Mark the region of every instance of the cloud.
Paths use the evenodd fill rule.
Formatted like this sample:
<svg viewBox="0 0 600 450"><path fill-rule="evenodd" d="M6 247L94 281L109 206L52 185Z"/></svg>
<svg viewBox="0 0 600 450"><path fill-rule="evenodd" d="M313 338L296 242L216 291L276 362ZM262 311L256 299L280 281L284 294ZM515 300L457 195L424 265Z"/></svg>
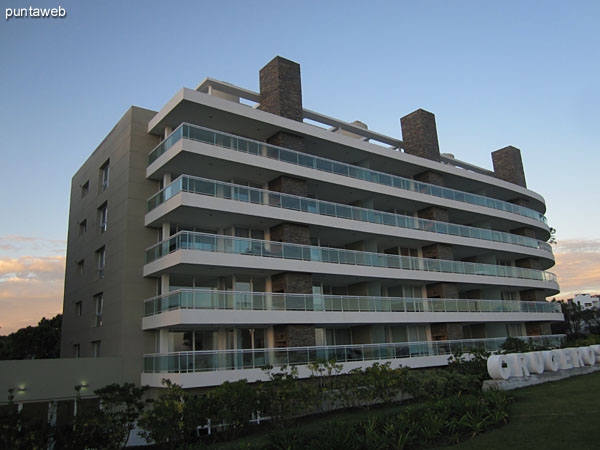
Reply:
<svg viewBox="0 0 600 450"><path fill-rule="evenodd" d="M24 279L37 279L54 280L64 277L65 256L60 256L40 257L28 256L24 256L16 258L6 258L0 257L0 281L11 278Z"/></svg>
<svg viewBox="0 0 600 450"><path fill-rule="evenodd" d="M66 240L48 239L38 237L18 236L0 236L0 255L13 257L26 255L49 256L65 253L66 244Z"/></svg>
<svg viewBox="0 0 600 450"><path fill-rule="evenodd" d="M53 256L21 256L14 258L0 257L0 334L8 334L24 326L36 324L44 316L48 318L61 312L64 282L65 256L61 255Z"/></svg>
<svg viewBox="0 0 600 450"><path fill-rule="evenodd" d="M557 274L559 284L562 292L556 297L560 299L571 298L578 293L600 293L600 240L582 240L575 239L560 241L554 250L556 262L556 266L550 270Z"/></svg>

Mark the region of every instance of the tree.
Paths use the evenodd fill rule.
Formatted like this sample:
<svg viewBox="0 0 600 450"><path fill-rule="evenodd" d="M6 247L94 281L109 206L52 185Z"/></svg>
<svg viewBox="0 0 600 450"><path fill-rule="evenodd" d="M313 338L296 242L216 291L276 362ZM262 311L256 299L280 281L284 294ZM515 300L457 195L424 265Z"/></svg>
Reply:
<svg viewBox="0 0 600 450"><path fill-rule="evenodd" d="M161 445L166 445L170 449L174 449L183 444L188 444L194 440L198 425L205 423L207 415L207 406L204 398L191 395L180 386L164 378L161 383L166 387L160 391L157 399L148 400L149 407L143 413L139 423L142 429L142 435L149 443L153 441Z"/></svg>
<svg viewBox="0 0 600 450"><path fill-rule="evenodd" d="M561 302L561 310L564 316L567 329L567 334L573 336L582 335L583 329L583 318L587 315L582 309L580 305L572 301Z"/></svg>
<svg viewBox="0 0 600 450"><path fill-rule="evenodd" d="M222 429L225 433L227 438L232 438L236 436L248 426L253 415L258 410L258 395L256 391L252 386L248 384L246 378L235 382L230 382L226 381L214 390L212 392L210 397L211 421L213 425L221 425Z"/></svg>
<svg viewBox="0 0 600 450"><path fill-rule="evenodd" d="M123 385L113 384L104 387L94 391L100 401L100 408L98 416L104 425L103 430L104 440L107 449L116 450L124 448L129 440L130 434L133 429L144 408L144 403L142 397L148 388L146 387L137 387L132 383L124 383Z"/></svg>
<svg viewBox="0 0 600 450"><path fill-rule="evenodd" d="M0 337L0 359L4 360L9 359L33 359L56 358L60 357L60 342L62 319L62 315L59 314L50 319L42 318L36 327L28 326L6 336Z"/></svg>
<svg viewBox="0 0 600 450"><path fill-rule="evenodd" d="M548 241L549 244L553 245L557 245L556 234L556 229L552 227L550 227L550 237Z"/></svg>
<svg viewBox="0 0 600 450"><path fill-rule="evenodd" d="M298 372L296 366L282 366L278 372L273 372L272 366L266 366L263 370L269 377L270 381L261 384L259 388L259 404L261 416L269 416L274 424L282 428L290 422L297 416L301 415L306 411L313 401L311 398L311 393L308 387L298 381Z"/></svg>
<svg viewBox="0 0 600 450"><path fill-rule="evenodd" d="M8 390L8 404L0 407L0 450L44 450L48 448L48 441L50 436L48 424L39 418L26 417L22 412L19 412L17 407L14 402L14 394L15 390L12 388Z"/></svg>
<svg viewBox="0 0 600 450"><path fill-rule="evenodd" d="M76 404L77 412L72 423L57 427L55 431L56 448L68 450L78 450L86 448L93 448L111 450L119 450L125 447L137 420L143 411L144 405L142 398L148 387L137 387L132 383L126 383L122 385L112 384L95 391L97 399L81 399L79 390L77 390Z"/></svg>

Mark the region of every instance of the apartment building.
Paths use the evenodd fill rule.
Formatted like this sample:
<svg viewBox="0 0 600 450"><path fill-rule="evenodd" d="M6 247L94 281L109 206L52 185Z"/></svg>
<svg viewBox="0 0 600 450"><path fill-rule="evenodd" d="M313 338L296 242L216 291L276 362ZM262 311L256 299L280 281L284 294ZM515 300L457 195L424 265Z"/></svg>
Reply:
<svg viewBox="0 0 600 450"><path fill-rule="evenodd" d="M298 365L302 377L309 362L335 359L348 368L370 365L375 361L415 367L444 364L450 353L478 347L495 350L508 335L546 343L560 338L551 335L550 322L563 320L560 308L544 299L559 292L555 275L547 271L554 263L543 197L527 188L519 149L510 146L492 152L493 171L477 167L440 152L434 114L420 109L401 118L402 140L377 133L358 120L351 123L303 108L300 65L278 56L260 70L260 93L208 78L194 90L183 88L158 112L132 107L73 177L69 223L62 344L62 357L122 357L124 379L158 387L165 376L187 387L210 386L228 380L262 378L264 365Z"/></svg>

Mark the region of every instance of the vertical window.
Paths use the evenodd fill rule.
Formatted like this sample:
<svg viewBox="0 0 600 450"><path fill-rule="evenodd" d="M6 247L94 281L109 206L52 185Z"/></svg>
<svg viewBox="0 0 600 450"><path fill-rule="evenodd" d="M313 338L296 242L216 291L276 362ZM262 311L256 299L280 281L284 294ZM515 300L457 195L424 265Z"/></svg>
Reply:
<svg viewBox="0 0 600 450"><path fill-rule="evenodd" d="M81 317L82 315L82 301L81 301L74 303L74 308L75 316L77 317Z"/></svg>
<svg viewBox="0 0 600 450"><path fill-rule="evenodd" d="M98 220L99 232L102 233L106 232L107 228L107 203L102 204L98 209Z"/></svg>
<svg viewBox="0 0 600 450"><path fill-rule="evenodd" d="M80 356L80 345L78 344L74 344L73 347L73 357L75 358L79 358Z"/></svg>
<svg viewBox="0 0 600 450"><path fill-rule="evenodd" d="M501 291L501 299L503 300L507 300L514 301L519 300L518 295L518 293L513 291Z"/></svg>
<svg viewBox="0 0 600 450"><path fill-rule="evenodd" d="M104 278L105 260L105 248L103 247L96 251L98 267L97 265L98 271L98 278L100 279Z"/></svg>
<svg viewBox="0 0 600 450"><path fill-rule="evenodd" d="M80 236L84 234L87 230L87 220L85 219L80 222L79 223L79 234Z"/></svg>
<svg viewBox="0 0 600 450"><path fill-rule="evenodd" d="M81 198L83 198L88 194L89 190L89 180L82 184L81 187Z"/></svg>
<svg viewBox="0 0 600 450"><path fill-rule="evenodd" d="M108 160L101 166L100 171L100 188L101 192L105 191L108 187L109 183L109 161L111 160Z"/></svg>
<svg viewBox="0 0 600 450"><path fill-rule="evenodd" d="M82 275L84 274L84 259L83 259L77 262L77 269L79 274Z"/></svg>
<svg viewBox="0 0 600 450"><path fill-rule="evenodd" d="M100 293L94 296L95 314L95 326L97 327L101 327L102 325L103 309L103 293Z"/></svg>
<svg viewBox="0 0 600 450"><path fill-rule="evenodd" d="M97 340L99 341L93 341L92 344L92 356L96 358L100 357L101 353L101 341Z"/></svg>

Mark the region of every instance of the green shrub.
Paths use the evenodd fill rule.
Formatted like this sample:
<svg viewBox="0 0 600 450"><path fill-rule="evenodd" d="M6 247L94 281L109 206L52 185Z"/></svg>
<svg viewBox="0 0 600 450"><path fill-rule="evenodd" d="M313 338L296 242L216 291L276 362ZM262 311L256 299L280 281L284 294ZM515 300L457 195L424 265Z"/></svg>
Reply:
<svg viewBox="0 0 600 450"><path fill-rule="evenodd" d="M243 430L249 426L253 415L258 409L258 395L255 389L244 379L231 383L226 381L215 389L210 394L210 414L211 424L214 426L218 424L221 426L226 438L230 439L236 436Z"/></svg>
<svg viewBox="0 0 600 450"><path fill-rule="evenodd" d="M279 372L273 372L271 367L266 367L264 370L268 375L271 380L260 385L258 395L259 413L264 417L271 417L272 422L277 426L282 427L288 424L296 417L306 413L314 402L313 396L314 392L310 389L310 385L298 381L297 372L297 368L293 366L289 367L281 367Z"/></svg>
<svg viewBox="0 0 600 450"><path fill-rule="evenodd" d="M166 446L171 449L177 448L177 446L186 445L194 441L198 425L206 423L208 415L208 406L206 398L191 395L180 386L167 379L163 379L164 388L160 392L157 399L148 400L148 406L138 423L142 429L142 435L148 443L153 441L160 445Z"/></svg>
<svg viewBox="0 0 600 450"><path fill-rule="evenodd" d="M280 450L304 450L308 442L308 435L299 429L293 429L291 430L286 430L274 432L268 435L268 442L267 449Z"/></svg>
<svg viewBox="0 0 600 450"><path fill-rule="evenodd" d="M48 441L50 437L50 431L48 425L42 420L25 417L22 413L18 412L16 406L10 398L9 404L0 407L0 450L45 450L48 446Z"/></svg>
<svg viewBox="0 0 600 450"><path fill-rule="evenodd" d="M338 391L338 387L340 379L339 374L343 368L343 364L339 364L334 361L325 361L323 360L312 363L308 363L308 367L311 372L311 384L309 384L311 390L310 395L312 402L312 411L322 413L324 413L332 408L332 403L337 397L333 394Z"/></svg>
<svg viewBox="0 0 600 450"><path fill-rule="evenodd" d="M318 433L312 435L305 448L309 450L361 450L360 443L356 436L355 424L341 421L328 421L320 428Z"/></svg>
<svg viewBox="0 0 600 450"><path fill-rule="evenodd" d="M101 428L101 439L104 443L104 448L112 450L116 450L124 448L128 442L131 431L135 428L135 424L144 409L144 405L142 398L148 387L137 387L132 383L124 383L123 385L113 384L104 387L93 392L99 397L101 408L95 411L95 419L100 422Z"/></svg>
<svg viewBox="0 0 600 450"><path fill-rule="evenodd" d="M449 358L448 363L448 369L453 372L474 377L481 384L484 380L489 378L487 367L487 360L491 353L483 350L473 350L467 354L456 354Z"/></svg>
<svg viewBox="0 0 600 450"><path fill-rule="evenodd" d="M600 344L600 335L596 334L588 334L584 337L578 338L571 342L566 343L568 347L573 346L578 347L583 346L596 345Z"/></svg>

